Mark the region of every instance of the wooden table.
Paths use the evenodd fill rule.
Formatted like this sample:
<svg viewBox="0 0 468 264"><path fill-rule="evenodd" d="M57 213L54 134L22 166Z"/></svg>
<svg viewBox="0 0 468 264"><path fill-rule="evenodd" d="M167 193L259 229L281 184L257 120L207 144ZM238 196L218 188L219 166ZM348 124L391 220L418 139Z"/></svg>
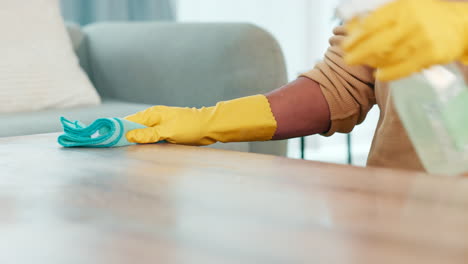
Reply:
<svg viewBox="0 0 468 264"><path fill-rule="evenodd" d="M0 263L68 264L79 263L200 263L204 264L259 263L373 263L468 263L468 179L430 176L423 174L386 170L357 168L286 159L278 157L171 145L151 145L114 149L61 149L56 142L57 134L0 139Z"/></svg>

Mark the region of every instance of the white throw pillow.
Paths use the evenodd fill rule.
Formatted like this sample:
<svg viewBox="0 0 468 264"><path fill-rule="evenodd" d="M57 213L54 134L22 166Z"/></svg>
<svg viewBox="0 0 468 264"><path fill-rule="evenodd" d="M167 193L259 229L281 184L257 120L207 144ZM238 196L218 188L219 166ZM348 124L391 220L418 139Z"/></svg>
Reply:
<svg viewBox="0 0 468 264"><path fill-rule="evenodd" d="M100 97L79 64L78 58L75 54L61 14L58 0L0 0L0 113L5 113L33 111L56 108L65 108L86 105L95 105L100 103Z"/></svg>

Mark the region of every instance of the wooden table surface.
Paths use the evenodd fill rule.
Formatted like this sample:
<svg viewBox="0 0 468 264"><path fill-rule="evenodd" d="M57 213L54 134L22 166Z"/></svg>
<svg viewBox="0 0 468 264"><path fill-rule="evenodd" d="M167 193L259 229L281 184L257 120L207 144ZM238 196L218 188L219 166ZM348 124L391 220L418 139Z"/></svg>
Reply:
<svg viewBox="0 0 468 264"><path fill-rule="evenodd" d="M357 168L287 159L278 157L172 145L151 145L114 149L61 149L56 142L57 134L0 139L0 263L68 264L79 263L93 264L98 263L200 263L204 264L259 263L425 263L468 263L468 180L389 170Z"/></svg>

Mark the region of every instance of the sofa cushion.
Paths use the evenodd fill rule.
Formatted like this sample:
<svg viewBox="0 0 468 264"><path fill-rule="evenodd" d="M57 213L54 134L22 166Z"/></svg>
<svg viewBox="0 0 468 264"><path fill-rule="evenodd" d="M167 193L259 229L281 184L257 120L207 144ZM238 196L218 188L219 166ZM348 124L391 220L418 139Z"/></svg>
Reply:
<svg viewBox="0 0 468 264"><path fill-rule="evenodd" d="M0 123L2 127L0 130L0 137L24 135L43 133L58 132L62 130L59 118L63 116L71 120L79 120L85 123L89 123L98 118L107 117L123 117L147 108L147 105L121 102L117 101L104 101L103 104L96 106L73 108L57 110L50 110L24 113L4 114L0 114Z"/></svg>

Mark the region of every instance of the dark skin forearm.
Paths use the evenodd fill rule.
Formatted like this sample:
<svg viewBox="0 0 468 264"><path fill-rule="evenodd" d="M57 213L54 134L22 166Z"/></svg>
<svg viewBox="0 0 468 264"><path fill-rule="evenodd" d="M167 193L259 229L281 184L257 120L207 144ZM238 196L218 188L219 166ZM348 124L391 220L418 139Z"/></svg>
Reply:
<svg viewBox="0 0 468 264"><path fill-rule="evenodd" d="M321 133L326 133L329 129L331 124L330 117L330 112L328 104L322 92L318 83L305 77L301 77L296 80L266 95L270 103L272 110L277 122L277 129L273 139L278 140L311 135Z"/></svg>

